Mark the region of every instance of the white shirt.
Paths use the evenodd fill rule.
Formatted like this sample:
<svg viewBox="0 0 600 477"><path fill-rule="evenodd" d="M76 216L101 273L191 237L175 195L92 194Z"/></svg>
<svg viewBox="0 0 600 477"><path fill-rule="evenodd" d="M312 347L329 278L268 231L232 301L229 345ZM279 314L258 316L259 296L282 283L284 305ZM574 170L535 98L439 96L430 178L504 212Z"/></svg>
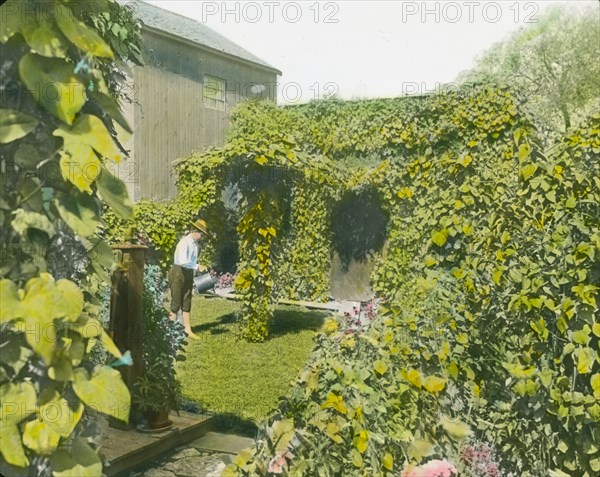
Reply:
<svg viewBox="0 0 600 477"><path fill-rule="evenodd" d="M189 233L178 242L174 255L174 264L188 269L197 270L199 269L199 264L197 263L198 253L198 247L196 242Z"/></svg>

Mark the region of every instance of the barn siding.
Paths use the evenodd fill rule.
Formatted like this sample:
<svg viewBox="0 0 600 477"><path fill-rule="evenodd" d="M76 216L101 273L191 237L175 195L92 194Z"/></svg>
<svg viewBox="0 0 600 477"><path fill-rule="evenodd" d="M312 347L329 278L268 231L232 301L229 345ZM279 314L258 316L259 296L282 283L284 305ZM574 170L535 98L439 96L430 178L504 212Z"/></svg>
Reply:
<svg viewBox="0 0 600 477"><path fill-rule="evenodd" d="M144 36L147 51L146 65L133 68L134 84L134 111L126 110L127 115L133 116L134 140L130 141L136 179L127 184L133 199L137 201L143 198L158 200L173 197L176 193L172 168L172 162L195 151L224 144L231 108L249 94L247 86L254 83L267 84L270 99L275 100L277 76L274 72L213 53L155 32L145 31ZM227 82L226 109L221 111L205 107L203 103L202 82L205 74L223 79Z"/></svg>

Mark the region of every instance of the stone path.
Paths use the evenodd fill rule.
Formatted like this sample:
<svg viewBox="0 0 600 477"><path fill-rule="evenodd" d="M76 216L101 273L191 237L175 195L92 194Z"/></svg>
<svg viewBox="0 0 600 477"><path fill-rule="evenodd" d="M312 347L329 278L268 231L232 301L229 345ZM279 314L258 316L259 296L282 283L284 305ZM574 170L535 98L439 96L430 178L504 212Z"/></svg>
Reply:
<svg viewBox="0 0 600 477"><path fill-rule="evenodd" d="M254 441L248 438L227 434L209 432L204 436L191 442L185 446L179 447L174 451L146 464L144 468L129 472L128 477L219 477L226 466L238 452L253 445Z"/></svg>

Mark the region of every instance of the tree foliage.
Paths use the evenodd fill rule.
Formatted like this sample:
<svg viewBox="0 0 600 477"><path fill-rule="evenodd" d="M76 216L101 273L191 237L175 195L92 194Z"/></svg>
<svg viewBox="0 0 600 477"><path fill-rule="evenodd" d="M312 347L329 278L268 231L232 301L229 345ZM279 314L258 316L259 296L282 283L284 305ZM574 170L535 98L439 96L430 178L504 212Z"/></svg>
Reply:
<svg viewBox="0 0 600 477"><path fill-rule="evenodd" d="M600 66L597 60L600 56L600 37L599 6L582 9L553 8L536 23L520 30L507 40L494 46L483 55L472 70L461 75L461 80L467 82L503 82L511 85L528 99L528 107L537 123L550 131L562 133L600 107Z"/></svg>

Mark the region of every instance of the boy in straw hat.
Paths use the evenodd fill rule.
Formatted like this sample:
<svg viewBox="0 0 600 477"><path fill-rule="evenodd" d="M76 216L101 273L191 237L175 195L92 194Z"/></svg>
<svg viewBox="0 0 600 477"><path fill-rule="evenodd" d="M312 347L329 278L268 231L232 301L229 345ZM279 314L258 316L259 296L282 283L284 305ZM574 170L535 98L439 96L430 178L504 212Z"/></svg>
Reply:
<svg viewBox="0 0 600 477"><path fill-rule="evenodd" d="M198 243L205 235L210 236L206 222L200 218L194 222L191 222L192 230L178 242L174 255L174 263L169 275L169 283L171 291L170 319L174 321L177 319L177 314L180 309L182 310L183 320L185 331L190 338L195 339L200 338L191 331L190 316L194 273L196 270L204 272L207 268L197 263L198 253Z"/></svg>

